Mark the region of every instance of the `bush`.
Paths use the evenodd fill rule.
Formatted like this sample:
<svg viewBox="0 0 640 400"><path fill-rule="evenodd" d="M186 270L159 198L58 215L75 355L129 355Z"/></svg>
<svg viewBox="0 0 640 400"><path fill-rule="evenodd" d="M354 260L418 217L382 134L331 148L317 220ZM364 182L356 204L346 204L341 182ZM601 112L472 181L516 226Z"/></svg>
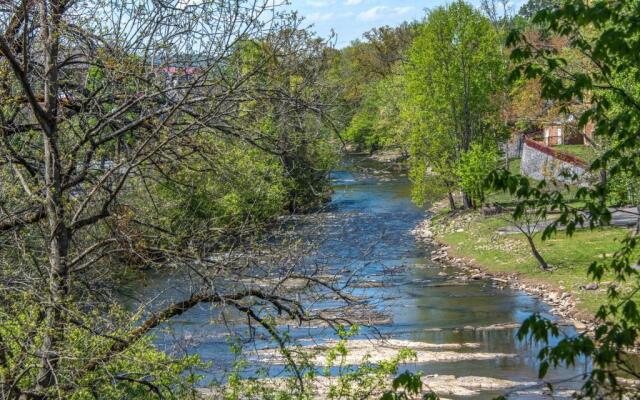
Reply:
<svg viewBox="0 0 640 400"><path fill-rule="evenodd" d="M456 172L460 180L460 185L465 192L475 201L482 203L485 199L484 181L487 176L498 167L499 158L497 152L493 149L477 144L473 144L471 149L461 155L460 159L456 168Z"/></svg>

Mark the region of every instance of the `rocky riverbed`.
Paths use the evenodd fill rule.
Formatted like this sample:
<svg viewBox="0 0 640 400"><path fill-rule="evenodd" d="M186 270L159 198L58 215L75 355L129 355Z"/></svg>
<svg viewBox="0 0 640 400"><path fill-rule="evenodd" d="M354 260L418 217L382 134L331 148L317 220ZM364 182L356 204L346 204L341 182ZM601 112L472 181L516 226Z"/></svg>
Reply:
<svg viewBox="0 0 640 400"><path fill-rule="evenodd" d="M330 285L347 288L346 294L357 302L348 305L301 279L276 277L281 292L300 298L309 312L330 320L348 320L359 324L357 331L349 338L344 361L347 370L372 363L386 361L407 349L415 352L415 358L404 362L398 372L408 370L423 374L425 384L444 398L490 399L513 390L514 398L538 399L548 397L540 389L548 382L538 381L537 347L517 341L517 328L532 312L548 316L549 307L537 298L510 287L516 284L507 277L488 276L483 270L456 258L434 242L431 230L412 230L425 217L425 211L411 203L411 186L404 174L386 165L373 164L369 158L362 158L363 165L357 170L336 171L332 175L335 190L332 201L323 211L311 216L301 216L288 224L288 236L313 244L314 251L305 257L305 264ZM196 309L174 322L174 330L169 334L158 333L157 345L169 349L176 337L189 344L189 353L195 353L214 367L202 373L212 382L223 383L234 370L237 354L230 352L230 339L240 343L246 368L237 373L243 388L254 382L258 389L270 390L268 382L287 382L278 378L292 375L291 368L287 368L276 343L265 329L255 325L249 329L245 326L246 315L219 312L214 320L210 309ZM311 384L315 387L340 378L340 368L328 368L326 353L335 344L336 332L329 323L292 320L282 315L272 315L269 319L287 341L287 347L294 355L309 352L314 370L328 375ZM549 379L564 381L564 388L577 386L566 382L584 368L580 365L573 368L558 368L550 372ZM252 276L234 284L249 288L269 286L275 282L270 274ZM183 280L160 276L153 284L163 288L174 285L179 289ZM388 388L392 376L384 376L379 388ZM421 231L427 243L416 240ZM315 398L326 398L320 388ZM310 294L322 295L311 300ZM540 393L531 396L530 389Z"/></svg>
<svg viewBox="0 0 640 400"><path fill-rule="evenodd" d="M450 396L457 398L468 398L480 395L484 392L508 392L513 394L517 397L540 398L549 397L552 393L546 388L535 382L529 381L518 381L478 376L462 376L433 374L421 376L423 391L422 395L432 392L438 394L440 400L450 400ZM307 382L307 390L312 393L313 397L319 399L328 397L329 392L335 392L337 387L340 387L340 380L335 377L319 376ZM244 382L247 386L254 385L264 392L287 391L292 384L290 380L281 378L266 378L253 381ZM201 389L201 393L205 398L214 399L221 398L225 390L225 386L216 388ZM383 393L381 389L370 393L370 398L379 398ZM572 394L567 391L554 393L568 398ZM391 378L389 378L386 387L390 387ZM351 385L357 385L356 381ZM416 399L422 398L417 395Z"/></svg>

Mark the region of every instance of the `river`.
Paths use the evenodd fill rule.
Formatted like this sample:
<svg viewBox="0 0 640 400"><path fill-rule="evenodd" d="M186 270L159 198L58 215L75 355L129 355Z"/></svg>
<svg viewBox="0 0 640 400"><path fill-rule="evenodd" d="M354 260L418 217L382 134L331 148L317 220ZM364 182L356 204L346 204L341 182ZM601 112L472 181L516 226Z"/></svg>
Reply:
<svg viewBox="0 0 640 400"><path fill-rule="evenodd" d="M467 356L413 363L407 367L434 376L434 383L456 376L455 385L468 383L466 396L458 397L453 393L443 397L489 399L508 390L511 398L544 398L541 387L506 387L472 382L471 376L502 379L510 382L537 383L536 349L518 341L513 324L521 322L532 313L537 312L548 315L549 307L540 301L520 291L498 287L490 280L462 280L459 271L430 260L431 248L417 242L410 232L425 216L425 210L414 206L410 199L410 184L405 175L358 157L346 160L344 169L331 174L331 180L335 191L331 202L321 214L310 219L300 218L291 228L296 235L317 243L316 257L322 257L322 263L331 262L334 270L359 269L362 284L353 293L373 299L373 309L385 317L374 318L375 329L363 328L356 338L384 337L415 342L450 345L473 344L453 351ZM229 350L229 328L219 323L211 323L211 309L201 306L171 321L170 329L157 332L157 344L163 348L175 350L176 338L181 343L180 350L199 353L204 360L213 362L212 368L204 373L215 379L231 366L233 356ZM311 338L317 341L335 337L327 327L290 327L289 334L303 342ZM164 286L176 285L175 277L159 275L146 285L152 291ZM551 372L549 379L562 380L577 374L581 370L562 369ZM261 365L272 375L281 375L283 367L266 361ZM257 336L258 342L247 342L248 351L265 345ZM250 368L247 373L257 372L255 368Z"/></svg>

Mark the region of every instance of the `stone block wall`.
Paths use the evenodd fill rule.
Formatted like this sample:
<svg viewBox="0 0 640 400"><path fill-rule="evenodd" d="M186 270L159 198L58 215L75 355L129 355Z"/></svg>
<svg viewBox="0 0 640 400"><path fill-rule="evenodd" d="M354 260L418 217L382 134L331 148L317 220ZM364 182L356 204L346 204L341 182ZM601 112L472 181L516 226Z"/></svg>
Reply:
<svg viewBox="0 0 640 400"><path fill-rule="evenodd" d="M583 185L587 184L589 177L587 172L588 168L587 163L580 159L563 153L558 152L551 148L533 140L525 139L522 151L520 171L522 175L527 176L535 180L554 179L560 182ZM572 179L573 175L577 176L577 181Z"/></svg>

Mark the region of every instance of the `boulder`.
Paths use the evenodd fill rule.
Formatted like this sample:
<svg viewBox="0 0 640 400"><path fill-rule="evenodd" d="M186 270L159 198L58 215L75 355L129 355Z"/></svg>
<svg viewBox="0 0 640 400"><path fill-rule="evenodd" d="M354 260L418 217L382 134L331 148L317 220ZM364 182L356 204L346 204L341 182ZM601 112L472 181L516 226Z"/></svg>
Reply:
<svg viewBox="0 0 640 400"><path fill-rule="evenodd" d="M586 290L596 290L600 287L599 286L597 282L593 282L586 285L581 286L581 289Z"/></svg>

